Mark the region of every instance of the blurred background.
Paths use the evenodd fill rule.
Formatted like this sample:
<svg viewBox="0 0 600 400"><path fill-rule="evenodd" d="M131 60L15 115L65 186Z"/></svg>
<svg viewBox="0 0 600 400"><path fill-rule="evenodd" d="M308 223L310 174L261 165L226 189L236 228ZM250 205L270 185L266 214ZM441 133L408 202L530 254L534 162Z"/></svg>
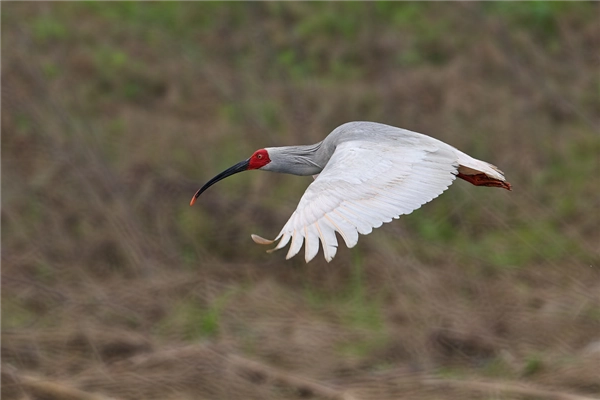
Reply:
<svg viewBox="0 0 600 400"><path fill-rule="evenodd" d="M600 74L600 4L591 2L443 3L384 2L320 3L136 3L11 3L2 4L2 391L6 399L239 399L439 399L598 398L600 394ZM353 250L342 245L330 265L320 255L307 265L300 256L285 262L285 251L269 255L250 240L250 233L273 238L287 220L312 178L253 172L236 175L208 190L191 209L189 198L208 179L263 147L317 143L341 123L357 120L376 121L428 134L500 167L514 187L512 192L457 181L440 198L362 238Z"/></svg>

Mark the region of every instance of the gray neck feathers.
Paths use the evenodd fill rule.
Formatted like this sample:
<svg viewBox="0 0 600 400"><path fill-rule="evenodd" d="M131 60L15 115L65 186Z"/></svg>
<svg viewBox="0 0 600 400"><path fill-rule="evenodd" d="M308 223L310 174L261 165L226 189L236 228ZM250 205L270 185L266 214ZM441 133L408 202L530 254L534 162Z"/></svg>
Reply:
<svg viewBox="0 0 600 400"><path fill-rule="evenodd" d="M270 158L271 162L260 169L270 171L304 176L317 174L321 172L325 165L328 159L323 156L321 149L322 142L311 145L290 146L266 148Z"/></svg>

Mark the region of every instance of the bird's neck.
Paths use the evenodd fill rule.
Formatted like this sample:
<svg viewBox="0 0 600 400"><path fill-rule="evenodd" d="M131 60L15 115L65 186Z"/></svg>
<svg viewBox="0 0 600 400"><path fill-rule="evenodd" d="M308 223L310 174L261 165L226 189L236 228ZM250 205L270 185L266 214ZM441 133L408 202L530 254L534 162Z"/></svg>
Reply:
<svg viewBox="0 0 600 400"><path fill-rule="evenodd" d="M263 167L262 170L303 176L319 174L324 167L327 161L323 156L321 149L322 142L311 145L290 146L266 148L271 162Z"/></svg>

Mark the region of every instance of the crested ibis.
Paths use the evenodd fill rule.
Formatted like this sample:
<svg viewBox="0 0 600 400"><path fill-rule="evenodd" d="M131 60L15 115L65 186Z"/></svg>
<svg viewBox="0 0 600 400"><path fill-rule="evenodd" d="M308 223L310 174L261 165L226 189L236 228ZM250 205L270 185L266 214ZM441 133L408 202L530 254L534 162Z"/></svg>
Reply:
<svg viewBox="0 0 600 400"><path fill-rule="evenodd" d="M349 122L336 128L321 142L311 145L272 147L257 150L252 156L217 175L196 192L191 201L190 206L208 188L224 178L243 171L256 169L304 176L312 175L316 178L306 189L295 211L274 240L269 240L253 234L252 239L259 244L272 244L279 240L278 244L268 252L283 248L291 241L286 260L296 255L305 243L305 262L312 260L319 250L319 240L322 245L325 259L329 262L334 258L338 246L336 231L342 237L349 249L357 244L359 233L364 235L403 214L408 214L438 196L447 189L457 176L477 186L490 186L511 190L511 185L506 181L502 171L493 165L476 159L437 139L415 132L374 122Z"/></svg>

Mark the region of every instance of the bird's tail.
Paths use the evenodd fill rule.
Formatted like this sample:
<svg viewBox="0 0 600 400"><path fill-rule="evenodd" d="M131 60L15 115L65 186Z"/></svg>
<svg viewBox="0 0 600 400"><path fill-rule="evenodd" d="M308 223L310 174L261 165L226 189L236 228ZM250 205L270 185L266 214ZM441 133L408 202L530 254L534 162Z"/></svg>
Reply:
<svg viewBox="0 0 600 400"><path fill-rule="evenodd" d="M511 191L511 184L507 182L502 171L494 165L471 157L457 150L459 166L457 176L477 186L483 186L500 187Z"/></svg>

